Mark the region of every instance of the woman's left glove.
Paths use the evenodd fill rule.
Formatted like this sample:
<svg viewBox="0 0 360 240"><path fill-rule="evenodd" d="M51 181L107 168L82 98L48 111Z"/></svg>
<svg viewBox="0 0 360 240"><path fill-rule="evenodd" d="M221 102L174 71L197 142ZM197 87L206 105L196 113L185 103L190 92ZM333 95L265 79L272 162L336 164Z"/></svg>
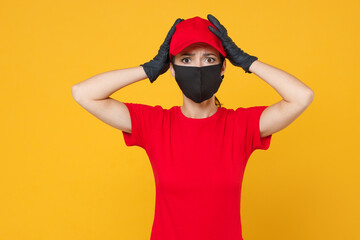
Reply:
<svg viewBox="0 0 360 240"><path fill-rule="evenodd" d="M158 77L158 76L164 73L169 69L170 63L169 54L170 42L173 35L176 29L176 25L180 22L184 20L185 19L178 18L173 25L167 35L156 56L151 60L141 65L144 69L144 70L150 81L152 84Z"/></svg>
<svg viewBox="0 0 360 240"><path fill-rule="evenodd" d="M216 35L221 41L225 51L226 51L227 55L227 57L229 60L233 65L242 67L245 71L247 73L251 73L249 69L252 63L258 59L257 57L253 56L250 55L246 53L238 47L237 46L227 34L227 30L226 29L213 15L209 14L207 16L208 20L218 29L216 29L211 26L208 27L210 31Z"/></svg>

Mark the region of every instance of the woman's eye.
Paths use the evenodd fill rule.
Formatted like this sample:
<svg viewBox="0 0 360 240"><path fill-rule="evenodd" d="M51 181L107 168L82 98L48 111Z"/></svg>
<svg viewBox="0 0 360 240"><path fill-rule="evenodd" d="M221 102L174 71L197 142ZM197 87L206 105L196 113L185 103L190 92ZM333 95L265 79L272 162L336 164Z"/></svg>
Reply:
<svg viewBox="0 0 360 240"><path fill-rule="evenodd" d="M190 61L190 59L188 58L183 58L182 61L184 63L189 63ZM184 60L185 60L185 61L184 62Z"/></svg>
<svg viewBox="0 0 360 240"><path fill-rule="evenodd" d="M209 60L209 59L212 60L207 62L213 63L215 60L215 59L210 57L206 59Z"/></svg>

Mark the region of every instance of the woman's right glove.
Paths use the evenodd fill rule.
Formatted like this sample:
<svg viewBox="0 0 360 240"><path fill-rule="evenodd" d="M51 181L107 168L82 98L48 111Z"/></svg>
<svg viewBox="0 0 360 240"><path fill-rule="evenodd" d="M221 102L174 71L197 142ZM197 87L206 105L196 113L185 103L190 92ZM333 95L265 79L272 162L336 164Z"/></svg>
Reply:
<svg viewBox="0 0 360 240"><path fill-rule="evenodd" d="M158 76L164 73L169 69L170 63L169 53L170 43L172 37L176 29L176 25L180 22L184 20L185 19L178 18L173 25L167 35L156 56L150 61L141 65L144 69L144 70L150 81L152 84L158 77Z"/></svg>

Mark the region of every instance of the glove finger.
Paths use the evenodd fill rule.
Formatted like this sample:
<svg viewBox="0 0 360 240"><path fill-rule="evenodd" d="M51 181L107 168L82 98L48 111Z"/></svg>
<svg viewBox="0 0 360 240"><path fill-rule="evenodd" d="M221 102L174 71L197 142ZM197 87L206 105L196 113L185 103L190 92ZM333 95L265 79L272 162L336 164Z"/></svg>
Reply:
<svg viewBox="0 0 360 240"><path fill-rule="evenodd" d="M223 36L222 35L218 30L211 26L208 26L209 30L214 34L222 41L224 40Z"/></svg>
<svg viewBox="0 0 360 240"><path fill-rule="evenodd" d="M166 63L170 61L169 56L168 57L169 52L170 42L173 35L176 29L176 25L182 21L184 21L184 19L178 18L174 23L172 26L159 50L157 56L155 56L154 60L166 62Z"/></svg>
<svg viewBox="0 0 360 240"><path fill-rule="evenodd" d="M221 32L227 34L227 30L226 29L213 15L209 14L208 13L207 17L210 22Z"/></svg>
<svg viewBox="0 0 360 240"><path fill-rule="evenodd" d="M176 25L182 21L184 21L184 19L178 18L173 25L167 35L165 39L165 42L170 42L171 39L173 34L174 34L174 33L176 29Z"/></svg>

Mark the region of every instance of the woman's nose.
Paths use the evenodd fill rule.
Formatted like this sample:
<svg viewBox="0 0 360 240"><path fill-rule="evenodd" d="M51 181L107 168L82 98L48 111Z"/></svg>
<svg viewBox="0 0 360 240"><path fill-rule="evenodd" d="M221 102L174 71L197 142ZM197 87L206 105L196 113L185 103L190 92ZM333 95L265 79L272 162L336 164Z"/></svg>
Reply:
<svg viewBox="0 0 360 240"><path fill-rule="evenodd" d="M195 66L197 67L201 67L205 65L203 61L202 61L200 57L198 58L196 58L195 61Z"/></svg>

